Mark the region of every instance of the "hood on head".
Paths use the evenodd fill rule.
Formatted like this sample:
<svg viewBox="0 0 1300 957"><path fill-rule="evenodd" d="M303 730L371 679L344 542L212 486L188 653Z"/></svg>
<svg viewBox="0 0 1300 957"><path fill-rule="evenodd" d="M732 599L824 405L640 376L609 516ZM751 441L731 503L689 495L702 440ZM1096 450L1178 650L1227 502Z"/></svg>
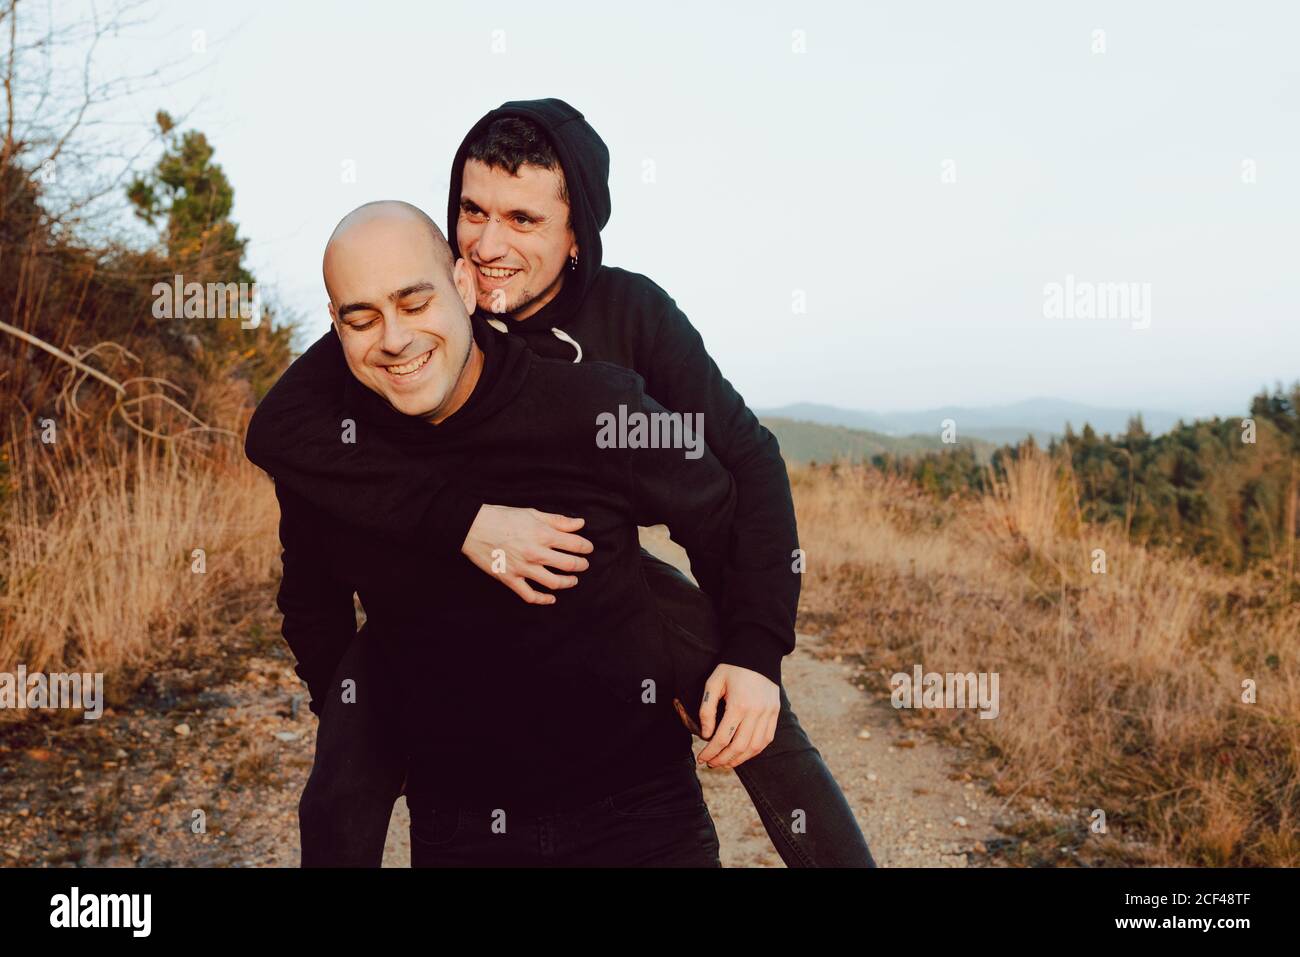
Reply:
<svg viewBox="0 0 1300 957"><path fill-rule="evenodd" d="M448 239L454 253L460 256L456 230L458 220L463 172L468 146L495 120L506 117L516 117L532 121L545 132L559 158L568 191L572 224L579 251L577 269L565 272L564 284L556 298L524 322L531 326L561 326L574 314L588 291L602 260L601 232L611 215L611 202L608 184L609 152L603 140L576 109L556 97L534 100L510 101L484 115L469 131L458 148L452 163L448 204Z"/></svg>

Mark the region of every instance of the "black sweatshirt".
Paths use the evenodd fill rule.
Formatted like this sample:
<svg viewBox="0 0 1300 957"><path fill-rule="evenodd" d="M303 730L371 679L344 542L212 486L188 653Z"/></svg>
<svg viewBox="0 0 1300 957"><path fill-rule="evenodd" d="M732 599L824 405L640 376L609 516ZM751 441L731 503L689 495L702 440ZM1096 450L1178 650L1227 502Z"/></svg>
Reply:
<svg viewBox="0 0 1300 957"><path fill-rule="evenodd" d="M392 683L356 693L394 695L411 758L407 792L413 802L440 801L460 806L534 811L569 808L638 782L691 753L690 736L671 707L673 675L655 602L642 575L637 525L665 523L689 554L693 571L707 593L725 590L725 554L735 506L734 482L706 445L697 459L680 448L601 448L597 441L599 415L663 412L636 374L608 363L571 363L537 358L518 338L498 335L477 317L473 326L486 358L480 381L465 406L438 425L398 413L349 375L342 404L360 432L379 431L418 464L433 464L494 502L585 515L584 534L596 545L587 571L549 607L503 597L502 587L457 553L414 551L403 542L327 515L277 481L285 564L278 602L285 615L284 630L318 713L323 696L341 693L330 680L341 648L354 634L353 592L359 595L367 617L367 640L379 641ZM369 514L375 488L355 486L349 517ZM412 502L404 510L413 524L420 514Z"/></svg>
<svg viewBox="0 0 1300 957"><path fill-rule="evenodd" d="M782 657L792 651L801 576L794 571L797 530L788 477L776 438L762 426L711 359L698 332L665 291L645 276L601 264L600 230L609 219L608 150L578 111L556 99L509 103L487 114L467 135L453 162L448 206L449 239L454 250L464 156L469 142L494 118L511 115L532 118L547 131L564 168L579 251L578 269L568 272L558 296L527 320L491 319L493 325L522 340L538 355L577 361L603 360L634 370L644 378L646 391L668 409L684 413L703 413L704 439L737 483L737 506L727 556L727 588L718 601L724 641L722 662L749 668L779 683ZM246 444L248 458L329 514L345 514L359 485L380 489L364 521L369 529L423 544L445 555L457 555L481 504L506 504L440 468L413 468L409 455L377 434L359 434L355 445L341 445L341 388L349 376L337 338L331 330L297 359L259 406L250 424ZM517 499L536 508L543 485L525 479L532 488ZM419 505L419 520L411 523L411 505Z"/></svg>

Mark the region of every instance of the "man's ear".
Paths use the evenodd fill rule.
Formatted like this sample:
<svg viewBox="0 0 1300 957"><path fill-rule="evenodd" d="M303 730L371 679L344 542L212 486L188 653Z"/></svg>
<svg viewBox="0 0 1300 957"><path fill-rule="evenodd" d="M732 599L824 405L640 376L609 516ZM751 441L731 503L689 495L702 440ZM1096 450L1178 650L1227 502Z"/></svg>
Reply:
<svg viewBox="0 0 1300 957"><path fill-rule="evenodd" d="M331 322L331 327L337 336L341 337L341 333L339 329L339 322L336 309L332 300L327 303L327 307Z"/></svg>
<svg viewBox="0 0 1300 957"><path fill-rule="evenodd" d="M452 273L454 283L458 293L468 313L472 314L475 310L477 303L477 283L475 273L464 258L457 258Z"/></svg>

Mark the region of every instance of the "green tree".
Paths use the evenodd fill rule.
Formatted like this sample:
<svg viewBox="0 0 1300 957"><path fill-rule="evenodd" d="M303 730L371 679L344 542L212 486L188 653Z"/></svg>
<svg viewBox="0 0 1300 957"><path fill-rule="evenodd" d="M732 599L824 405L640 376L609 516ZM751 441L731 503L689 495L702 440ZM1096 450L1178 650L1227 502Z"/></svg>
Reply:
<svg viewBox="0 0 1300 957"><path fill-rule="evenodd" d="M254 279L242 263L247 241L239 237L237 225L230 220L235 193L221 166L213 161L214 150L203 133L196 131L179 132L167 111L158 111L155 120L168 146L152 171L135 177L126 190L137 216L152 227L162 224L166 254L172 262L194 273L195 280L250 282Z"/></svg>
<svg viewBox="0 0 1300 957"><path fill-rule="evenodd" d="M168 112L159 110L155 119L166 147L153 169L134 178L127 187L127 196L138 218L159 230L159 246L169 269L156 280L171 284L174 275L181 275L183 283L245 284L250 293L256 279L243 261L247 243L232 218L235 191L221 166L214 161L215 150L203 133L192 130L181 132ZM290 328L286 325L275 329L273 311L264 307L256 325L248 329L240 318L238 296L230 286L223 316L205 314L197 318L161 320L175 347L186 350L205 379L247 378L258 398L264 394L290 359Z"/></svg>
<svg viewBox="0 0 1300 957"><path fill-rule="evenodd" d="M1133 541L1176 548L1209 562L1236 569L1265 560L1287 564L1294 549L1293 497L1300 498L1291 476L1300 474L1300 382L1285 390L1280 386L1255 396L1250 405L1257 432L1255 443L1244 443L1240 418L1180 422L1165 435L1151 436L1138 415L1130 420L1123 434L1101 436L1086 422L1078 434L1068 424L1062 437L1049 445L1052 456L1068 460L1075 476L1083 518L1089 522L1122 524ZM879 456L872 460L877 468L910 478L929 491L946 495L956 491L982 491L986 473L977 467L966 449L949 450L913 457ZM1030 443L996 449L989 464L993 473L1000 478Z"/></svg>

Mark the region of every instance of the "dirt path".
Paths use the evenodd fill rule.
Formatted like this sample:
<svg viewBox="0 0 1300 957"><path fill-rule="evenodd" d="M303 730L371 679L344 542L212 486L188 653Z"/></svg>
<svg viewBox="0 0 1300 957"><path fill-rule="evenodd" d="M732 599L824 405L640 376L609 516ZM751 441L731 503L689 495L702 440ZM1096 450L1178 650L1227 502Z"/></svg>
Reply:
<svg viewBox="0 0 1300 957"><path fill-rule="evenodd" d="M904 732L888 705L872 700L852 682L858 669L824 653L816 637L804 635L783 665L783 679L797 715L846 794L879 866L965 867L974 842L997 839L995 798L954 772L955 749ZM734 770L700 768L699 772L706 800L718 832L723 867L784 867ZM394 811L383 866L409 866L408 816L403 798ZM694 747L698 754L705 744L697 738ZM912 741L911 746L897 747L895 741Z"/></svg>
<svg viewBox="0 0 1300 957"><path fill-rule="evenodd" d="M264 622L237 628L218 652L194 655L194 661L155 671L128 707L106 710L102 720L59 727L44 721L0 729L0 865L199 866L298 866L297 804L314 756L316 720L302 704L302 691L267 601ZM797 715L845 792L880 866L965 866L991 863L978 842L992 850L1001 801L956 769L963 752L904 728L889 705L863 690L865 667L841 660L814 636L803 635L783 666L784 683ZM698 772L720 838L722 863L729 867L783 866L734 771L702 768ZM390 826L384 866L409 866L408 815L400 799ZM671 542L646 534L645 544L669 560L684 561ZM194 826L201 811L207 827Z"/></svg>

